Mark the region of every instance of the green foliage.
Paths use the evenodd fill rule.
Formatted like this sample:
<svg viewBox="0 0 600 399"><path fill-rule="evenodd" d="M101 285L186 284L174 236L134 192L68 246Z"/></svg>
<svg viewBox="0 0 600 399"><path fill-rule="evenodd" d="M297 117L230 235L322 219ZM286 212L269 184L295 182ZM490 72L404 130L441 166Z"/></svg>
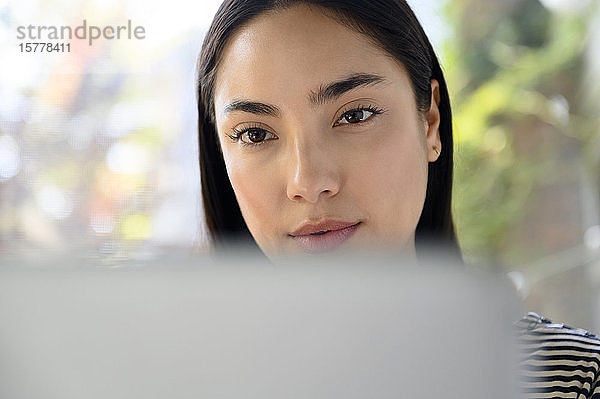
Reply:
<svg viewBox="0 0 600 399"><path fill-rule="evenodd" d="M466 259L514 265L560 249L543 242L539 235L516 241L514 233L532 221L528 214L537 205L540 189L578 179L580 167L581 148L597 139L587 117L578 112L579 92L590 21L581 14L566 14L548 10L537 0L527 0L515 2L481 2L474 0L448 0L446 11L455 33L444 47L448 81L453 99L456 165L455 170L454 213L458 235Z"/></svg>

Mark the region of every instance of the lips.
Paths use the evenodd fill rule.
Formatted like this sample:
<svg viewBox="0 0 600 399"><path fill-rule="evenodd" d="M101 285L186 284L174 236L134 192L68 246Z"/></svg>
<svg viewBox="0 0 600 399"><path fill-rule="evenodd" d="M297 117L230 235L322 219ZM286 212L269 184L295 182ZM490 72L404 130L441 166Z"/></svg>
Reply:
<svg viewBox="0 0 600 399"><path fill-rule="evenodd" d="M307 252L323 252L332 250L338 247L350 238L356 231L360 225L360 222L352 222L331 220L327 220L316 224L306 223L288 235L297 243L300 248Z"/></svg>

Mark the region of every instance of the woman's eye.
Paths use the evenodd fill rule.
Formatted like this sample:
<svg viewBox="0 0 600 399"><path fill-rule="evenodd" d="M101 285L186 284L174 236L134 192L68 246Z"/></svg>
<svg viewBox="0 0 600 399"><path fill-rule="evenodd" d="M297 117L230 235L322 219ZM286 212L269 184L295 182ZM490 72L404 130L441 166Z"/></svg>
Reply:
<svg viewBox="0 0 600 399"><path fill-rule="evenodd" d="M265 141L272 140L277 138L277 136L263 129L251 128L253 129L248 129L244 131L237 135L237 138L245 144L259 144Z"/></svg>
<svg viewBox="0 0 600 399"><path fill-rule="evenodd" d="M363 122L371 118L373 115L382 113L374 110L360 108L356 109L350 110L346 112L338 119L334 125L335 126L342 124L354 124L358 123Z"/></svg>

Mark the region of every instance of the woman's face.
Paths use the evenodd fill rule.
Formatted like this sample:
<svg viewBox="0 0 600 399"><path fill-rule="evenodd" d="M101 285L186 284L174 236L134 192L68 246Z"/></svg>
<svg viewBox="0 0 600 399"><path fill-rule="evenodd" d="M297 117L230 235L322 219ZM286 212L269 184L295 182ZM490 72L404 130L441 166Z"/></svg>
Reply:
<svg viewBox="0 0 600 399"><path fill-rule="evenodd" d="M265 254L270 257L297 252L312 253L345 249L402 249L414 254L414 234L425 200L428 162L438 159L436 150L441 151L438 129L439 122L437 81L432 81L432 106L426 114L418 113L409 78L401 64L356 32L305 6L296 6L279 13L260 16L233 36L224 51L218 71L214 95L218 136L228 174L243 216L252 235Z"/></svg>

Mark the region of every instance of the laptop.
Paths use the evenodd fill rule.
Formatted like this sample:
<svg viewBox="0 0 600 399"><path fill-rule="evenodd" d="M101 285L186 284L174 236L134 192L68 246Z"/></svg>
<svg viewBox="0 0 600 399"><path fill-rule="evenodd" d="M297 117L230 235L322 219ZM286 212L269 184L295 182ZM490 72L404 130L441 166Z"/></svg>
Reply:
<svg viewBox="0 0 600 399"><path fill-rule="evenodd" d="M465 267L441 261L418 266L394 257L364 257L300 259L274 264L242 254L219 259L207 256L120 265L111 269L79 264L56 267L34 267L4 266L0 272L0 397L13 399L232 398L507 398L515 397L511 327L520 316L508 283L496 275L466 271Z"/></svg>

